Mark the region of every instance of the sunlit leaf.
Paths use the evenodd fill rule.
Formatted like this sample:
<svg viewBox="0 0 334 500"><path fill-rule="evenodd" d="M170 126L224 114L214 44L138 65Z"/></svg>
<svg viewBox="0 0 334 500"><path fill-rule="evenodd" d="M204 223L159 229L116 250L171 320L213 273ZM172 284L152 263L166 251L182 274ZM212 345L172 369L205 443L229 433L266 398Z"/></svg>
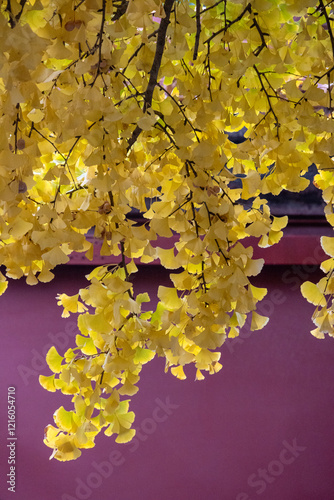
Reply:
<svg viewBox="0 0 334 500"><path fill-rule="evenodd" d="M307 301L317 306L325 306L326 304L326 300L324 296L320 291L316 284L312 283L313 282L305 281L301 286L301 292L303 296L307 299Z"/></svg>
<svg viewBox="0 0 334 500"><path fill-rule="evenodd" d="M61 371L61 365L64 358L58 354L57 350L53 345L48 352L46 356L46 360L48 364L49 367L53 372L58 373Z"/></svg>

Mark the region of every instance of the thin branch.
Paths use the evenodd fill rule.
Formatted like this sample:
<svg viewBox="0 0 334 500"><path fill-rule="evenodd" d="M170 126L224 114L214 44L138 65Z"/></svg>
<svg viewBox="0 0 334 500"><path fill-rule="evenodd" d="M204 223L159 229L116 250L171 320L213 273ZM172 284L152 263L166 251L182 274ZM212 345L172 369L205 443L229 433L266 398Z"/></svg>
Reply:
<svg viewBox="0 0 334 500"><path fill-rule="evenodd" d="M76 356L73 360L73 362L76 362L80 360L81 359L89 359L97 357L104 354L108 354L109 353L109 349L108 351L101 351L95 354L89 354L91 355L85 354L83 354L83 353Z"/></svg>
<svg viewBox="0 0 334 500"><path fill-rule="evenodd" d="M102 48L103 42L104 26L106 19L106 0L102 0L102 11L101 24L96 43L95 45L98 46L98 50L99 54L98 64L96 72L96 74L93 81L90 85L92 88L101 72L100 69L101 64L102 60Z"/></svg>
<svg viewBox="0 0 334 500"><path fill-rule="evenodd" d="M210 44L208 44L207 47L207 51L205 69L207 70L208 74L208 87L211 103L212 101L211 82L212 77L213 78L211 73L210 56Z"/></svg>
<svg viewBox="0 0 334 500"><path fill-rule="evenodd" d="M167 29L170 22L170 17L172 8L175 0L166 0L164 5L165 15L162 19L158 30L158 34L156 46L156 50L154 58L150 72L150 76L149 80L144 96L144 104L143 111L146 112L148 108L150 108L152 104L153 94L155 88L157 84L158 76L162 60L165 45ZM136 141L142 131L141 127L137 126L133 132L131 137L128 142L127 150L130 150L133 145Z"/></svg>
<svg viewBox="0 0 334 500"><path fill-rule="evenodd" d="M9 0L7 0L7 4L5 8L5 10L9 15L9 23L12 30L14 28L16 24L14 18L11 8L11 1Z"/></svg>
<svg viewBox="0 0 334 500"><path fill-rule="evenodd" d="M120 242L122 261L122 266L124 269L127 283L128 281L129 283L129 275L125 259L125 253L124 242L122 241ZM133 299L134 299L133 293L132 293L131 289L128 289L127 292L130 298Z"/></svg>
<svg viewBox="0 0 334 500"><path fill-rule="evenodd" d="M115 106L119 106L121 103L130 98L134 98L136 101L139 107L140 107L140 103L137 97L141 97L145 96L145 92L139 92L129 77L128 77L124 74L124 70L119 70L116 74L115 76L118 76L118 74L122 75L124 79L123 84L124 84L124 88L126 88L131 94L132 95L125 97L127 98L122 99L115 104ZM135 93L131 93L130 89L130 86L132 86L134 90Z"/></svg>
<svg viewBox="0 0 334 500"><path fill-rule="evenodd" d="M185 166L187 171L187 175L189 178L190 174L189 167L192 170L194 177L198 177L196 176L198 175L193 165L196 163L194 161L186 160L185 162Z"/></svg>
<svg viewBox="0 0 334 500"><path fill-rule="evenodd" d="M162 157L169 151L174 148L173 144L166 149L157 157L149 163L149 165L145 168L145 172L157 161L161 160Z"/></svg>
<svg viewBox="0 0 334 500"><path fill-rule="evenodd" d="M158 75L160 68L165 45L166 35L167 29L169 24L170 14L175 0L166 0L164 5L165 15L161 22L158 32L156 52L150 72L150 77L148 85L145 94L144 112L150 107L152 103L153 95L154 90L157 83Z"/></svg>
<svg viewBox="0 0 334 500"><path fill-rule="evenodd" d="M251 28L256 27L257 30L259 34L261 41L261 45L255 50L254 51L254 55L257 56L260 54L263 49L267 47L266 42L264 37L267 36L269 36L268 33L264 33L260 27L254 15L253 20L253 24L251 27Z"/></svg>
<svg viewBox="0 0 334 500"><path fill-rule="evenodd" d="M271 97L268 93L263 83L262 77L263 77L262 73L260 72L256 66L257 65L253 65L253 67L256 72L261 85L261 90L265 93L269 108L268 112L267 112L263 118L264 119L268 114L270 112L272 113L276 121L275 126L276 124L277 130L277 137L279 140L279 129L280 125L278 119L278 118L273 108L271 101Z"/></svg>
<svg viewBox="0 0 334 500"><path fill-rule="evenodd" d="M323 2L323 0L319 0L319 5L322 12L325 17L327 25L327 27L331 43L332 47L332 52L334 58L334 37L332 29L330 23L330 21L326 7Z"/></svg>
<svg viewBox="0 0 334 500"><path fill-rule="evenodd" d="M110 19L113 21L115 21L121 18L125 13L127 9L128 5L128 0L122 0L119 2L117 2L114 0L113 4L116 6L116 11L112 18ZM116 5L116 3L119 3L119 5Z"/></svg>
<svg viewBox="0 0 334 500"><path fill-rule="evenodd" d="M196 130L191 122L188 117L187 117L183 108L183 105L179 103L169 91L158 82L157 81L157 86L162 90L171 98L178 108L182 114L185 120L185 123L188 123L192 129L195 135L197 142L200 142L199 138L197 134L197 130Z"/></svg>
<svg viewBox="0 0 334 500"><path fill-rule="evenodd" d="M38 134L45 140L48 142L53 146L55 151L62 157L64 161L66 161L66 157L61 153L53 142L45 136L37 129L35 127L33 122L32 121L31 131L35 131Z"/></svg>
<svg viewBox="0 0 334 500"><path fill-rule="evenodd" d="M201 286L205 293L208 291L207 283L206 282L204 273L205 269L205 263L203 259L203 254L201 254L202 258L201 265L201 274L197 277L202 281ZM191 200L191 206L193 217L192 221L193 221L195 225L196 235L198 239L200 237L199 232L199 227L200 227L196 219L196 212L195 207L193 202Z"/></svg>
<svg viewBox="0 0 334 500"><path fill-rule="evenodd" d="M186 76L187 76L187 73L189 73L193 79L194 77L194 76L189 67L186 63L182 57L181 61L181 65L184 71Z"/></svg>
<svg viewBox="0 0 334 500"><path fill-rule="evenodd" d="M125 259L125 252L124 241L120 241L121 253L121 263L120 265L124 270L126 278L126 281L129 282L129 275ZM112 191L108 191L108 193L109 198L111 207L114 207L114 200ZM129 288L127 291L131 299L135 298L134 297L133 294ZM119 226L119 225L116 221L115 226L117 230Z"/></svg>
<svg viewBox="0 0 334 500"><path fill-rule="evenodd" d="M76 6L75 4L74 11L78 9L84 2L86 0L80 0L78 4Z"/></svg>
<svg viewBox="0 0 334 500"><path fill-rule="evenodd" d="M212 34L204 43L205 43L209 44L213 38L214 38L221 33L225 32L234 24L240 21L244 16L247 12L251 13L252 9L251 3L248 3L244 10L243 10L239 16L238 16L233 20L232 21L228 20L224 27L217 31Z"/></svg>
<svg viewBox="0 0 334 500"><path fill-rule="evenodd" d="M321 5L318 5L314 11L315 12L311 12L310 15L313 16L321 9ZM326 7L333 3L333 0L331 0L324 6Z"/></svg>
<svg viewBox="0 0 334 500"><path fill-rule="evenodd" d="M226 5L226 0L220 0L218 1L213 5L204 9L199 13L202 14L203 14L219 5L220 4L224 2ZM193 16L191 17L196 17L196 14Z"/></svg>
<svg viewBox="0 0 334 500"><path fill-rule="evenodd" d="M132 60L132 59L136 57L141 49L145 46L145 44L143 41L130 57L123 71L124 74ZM152 38L153 37L158 33L159 29L156 29L155 31L148 35L148 39Z"/></svg>
<svg viewBox="0 0 334 500"><path fill-rule="evenodd" d="M18 134L19 128L18 128L20 120L19 114L20 112L20 106L19 102L16 106L17 111L17 115L14 123L15 127L14 134L14 141L15 139L14 150L15 154L17 153L18 145L17 146L18 140Z"/></svg>
<svg viewBox="0 0 334 500"><path fill-rule="evenodd" d="M23 11L25 5L27 0L21 0L20 3L21 8L19 12L17 13L15 17L15 21L18 22L22 15Z"/></svg>
<svg viewBox="0 0 334 500"><path fill-rule="evenodd" d="M170 141L176 149L180 149L179 148L176 143L171 134L167 131L168 124L165 123L165 125L161 124L158 120L154 125L155 128L159 127L162 131L163 130L169 139Z"/></svg>
<svg viewBox="0 0 334 500"><path fill-rule="evenodd" d="M199 236L199 228L198 223L196 219L196 213L195 209L194 204L195 203L191 202L191 206L193 217L193 221L195 225L196 235L198 238Z"/></svg>
<svg viewBox="0 0 334 500"><path fill-rule="evenodd" d="M67 157L65 157L60 153L63 158L64 158L64 162L61 166L65 169L67 167L69 173L72 179L73 185L74 183L75 188L77 188L77 183L76 185L75 179L68 164L68 161L72 152L77 144L81 138L81 136L77 136L67 155ZM59 180L59 184L56 192L55 197L52 203L55 205L58 195L60 192L61 183L60 185L60 178ZM36 129L35 130L39 133Z"/></svg>
<svg viewBox="0 0 334 500"><path fill-rule="evenodd" d="M197 59L200 39L201 29L201 21L200 16L201 4L200 0L196 0L196 33L194 50L193 54L193 58L194 62Z"/></svg>
<svg viewBox="0 0 334 500"><path fill-rule="evenodd" d="M219 252L223 257L227 265L229 265L229 260L226 256L221 248L217 238L216 237L215 240L214 240L217 246ZM203 202L203 203L206 208L208 216L209 224L210 228L212 224L211 221L211 216L213 213L209 211L209 209L206 202ZM218 213L213 215L218 215L221 221L221 219Z"/></svg>
<svg viewBox="0 0 334 500"><path fill-rule="evenodd" d="M189 192L187 196L185 201L181 204L168 215L168 217L169 217L175 213L179 210L191 200L193 195L192 191Z"/></svg>
<svg viewBox="0 0 334 500"><path fill-rule="evenodd" d="M27 0L21 0L20 3L21 8L19 12L14 16L11 5L11 0L7 0L7 4L5 8L5 10L9 15L9 22L11 29L13 29L22 16L23 10Z"/></svg>
<svg viewBox="0 0 334 500"><path fill-rule="evenodd" d="M331 90L332 92L330 77L330 75L327 76L328 83L328 87L329 105L329 109L331 117L332 118L333 118L333 114L332 99Z"/></svg>

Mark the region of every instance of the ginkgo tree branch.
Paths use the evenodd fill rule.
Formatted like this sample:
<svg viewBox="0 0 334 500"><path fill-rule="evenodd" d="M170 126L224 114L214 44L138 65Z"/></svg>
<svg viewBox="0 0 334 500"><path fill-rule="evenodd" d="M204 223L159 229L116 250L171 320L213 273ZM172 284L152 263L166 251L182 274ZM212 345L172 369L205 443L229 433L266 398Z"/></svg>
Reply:
<svg viewBox="0 0 334 500"><path fill-rule="evenodd" d="M158 161L160 161L170 150L174 149L174 145L170 145L169 147L165 149L162 153L149 163L147 167L145 168L145 172L154 164Z"/></svg>
<svg viewBox="0 0 334 500"><path fill-rule="evenodd" d="M130 276L128 270L126 262L125 253L125 249L124 240L120 240L121 258L121 263L118 265L124 269L125 277L126 281L129 281ZM109 198L110 202L110 206L113 207L115 206L114 202L114 198L111 189L108 193ZM132 291L129 288L127 291L131 299L134 299ZM119 223L117 221L115 225L116 229L120 228L119 227Z"/></svg>
<svg viewBox="0 0 334 500"><path fill-rule="evenodd" d="M223 3L227 4L226 3L227 0L218 0L216 3L208 7L207 7L200 11L200 14L203 14L207 12L212 9L213 9L219 5L219 4ZM196 17L197 13L196 14L191 17Z"/></svg>
<svg viewBox="0 0 334 500"><path fill-rule="evenodd" d="M143 111L145 112L152 106L153 93L158 81L158 76L160 68L166 40L167 29L170 22L170 16L175 0L165 0L164 6L165 16L161 20L157 38L155 56L151 67L149 81L144 96L144 102ZM127 149L130 150L133 145L137 140L143 128L137 125L132 134L129 140Z"/></svg>
<svg viewBox="0 0 334 500"><path fill-rule="evenodd" d="M239 16L232 20L226 20L226 24L220 29L213 33L212 34L211 36L207 38L204 42L205 43L209 45L212 40L217 36L222 33L226 32L231 26L238 22L244 17L247 12L250 13L252 12L252 7L251 3L248 3L244 9L240 14Z"/></svg>
<svg viewBox="0 0 334 500"><path fill-rule="evenodd" d="M328 107L331 117L332 119L333 117L333 106L332 101L333 103L332 94L332 90L333 84L332 86L330 75L328 75L327 78L327 88L329 104Z"/></svg>
<svg viewBox="0 0 334 500"><path fill-rule="evenodd" d="M276 113L273 107L271 100L271 96L269 95L267 90L264 85L263 80L263 76L261 72L258 69L256 65L252 65L257 75L260 82L261 88L265 95L268 103L269 109L265 116L267 116L269 112L274 116L275 120L275 125L277 129L276 132L277 137L279 140L279 130L280 124Z"/></svg>
<svg viewBox="0 0 334 500"><path fill-rule="evenodd" d="M34 121L33 123L32 121L30 134L34 131L38 134L45 140L50 144L51 144L55 151L63 158L64 162L66 161L66 157L62 154L54 143L47 137L38 130L35 126Z"/></svg>
<svg viewBox="0 0 334 500"><path fill-rule="evenodd" d="M127 9L129 1L127 0L114 0L113 4L115 5L116 9L116 11L112 18L112 21L115 21L121 18L125 13Z"/></svg>
<svg viewBox="0 0 334 500"><path fill-rule="evenodd" d="M323 14L326 20L327 28L329 34L332 50L332 54L334 59L334 38L333 31L331 25L331 21L328 14L327 9L327 7L328 3L325 7L323 0L319 0L319 6L322 16Z"/></svg>
<svg viewBox="0 0 334 500"><path fill-rule="evenodd" d="M125 67L124 68L123 73L125 73L131 62L137 56L141 50L145 45L145 44L143 41L137 48L134 53L130 56ZM158 34L159 30L158 28L148 35L148 39L155 37Z"/></svg>
<svg viewBox="0 0 334 500"><path fill-rule="evenodd" d="M251 27L251 28L255 26L259 34L261 41L261 45L254 50L254 54L255 56L259 56L259 55L264 48L267 47L265 36L268 36L268 33L264 33L260 27L255 15L254 14L253 20L253 24Z"/></svg>
<svg viewBox="0 0 334 500"><path fill-rule="evenodd" d="M222 256L224 259L227 265L229 265L229 259L225 254L222 249L217 238L214 239L214 240L216 244L218 251ZM207 212L209 225L211 227L212 225L211 216L217 215L210 211L206 202L203 202ZM218 213L217 217L221 220L222 220Z"/></svg>
<svg viewBox="0 0 334 500"><path fill-rule="evenodd" d="M7 4L5 8L9 15L9 22L12 29L14 29L16 25L19 21L23 13L24 7L27 1L28 0L20 0L20 9L16 15L14 15L12 11L11 0L7 0Z"/></svg>
<svg viewBox="0 0 334 500"><path fill-rule="evenodd" d="M189 124L193 131L195 135L197 142L200 142L199 136L198 136L197 132L200 132L200 130L195 128L190 120L186 115L185 110L184 112L184 107L181 102L180 104L175 98L167 89L158 82L157 81L157 86L167 94L172 100L175 103L179 110L182 114L185 120L185 122Z"/></svg>
<svg viewBox="0 0 334 500"><path fill-rule="evenodd" d="M193 196L193 192L191 190L186 197L186 199L176 208L170 213L168 217L170 217L175 214L178 210L180 210L188 203L189 203Z"/></svg>
<svg viewBox="0 0 334 500"><path fill-rule="evenodd" d="M92 88L101 72L102 54L103 37L104 31L104 27L106 20L106 4L107 0L102 0L102 6L101 23L100 30L97 36L97 40L95 46L96 47L98 47L98 61L97 65L96 74L93 80L94 81L90 84Z"/></svg>
<svg viewBox="0 0 334 500"><path fill-rule="evenodd" d="M196 32L194 49L193 54L193 58L194 62L197 59L201 32L201 20L200 16L201 12L201 4L200 0L196 0Z"/></svg>
<svg viewBox="0 0 334 500"><path fill-rule="evenodd" d="M161 124L158 120L154 125L155 128L159 128L164 131L164 132L173 146L177 149L179 149L173 137L172 132L171 134L168 130L168 125L166 122L162 123Z"/></svg>
<svg viewBox="0 0 334 500"><path fill-rule="evenodd" d="M210 52L211 50L209 42L207 45L207 53L205 61L205 69L207 70L208 74L208 89L210 97L211 102L212 100L211 82L212 76L211 71Z"/></svg>
<svg viewBox="0 0 334 500"><path fill-rule="evenodd" d="M14 129L14 151L16 155L18 148L18 134L19 130L20 114L20 105L19 102L16 106L16 111L17 109L16 116L14 123L15 128Z"/></svg>
<svg viewBox="0 0 334 500"><path fill-rule="evenodd" d="M203 257L203 255L201 255L202 259L201 260L201 272L198 278L201 282L201 287L205 294L208 290L208 289L204 273L205 269L205 263ZM195 227L196 235L197 238L200 238L200 230L199 232L200 227L197 221L196 214L196 210L193 201L190 202L191 205L192 215L192 220L191 220Z"/></svg>

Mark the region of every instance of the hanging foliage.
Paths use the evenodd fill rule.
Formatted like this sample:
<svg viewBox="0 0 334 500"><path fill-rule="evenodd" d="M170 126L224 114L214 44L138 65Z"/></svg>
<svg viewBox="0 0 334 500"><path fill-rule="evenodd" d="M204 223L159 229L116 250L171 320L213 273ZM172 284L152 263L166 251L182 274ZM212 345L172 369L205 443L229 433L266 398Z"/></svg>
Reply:
<svg viewBox="0 0 334 500"><path fill-rule="evenodd" d="M57 299L65 317L78 312L77 344L61 354L52 346L46 358L53 375L39 377L44 388L70 395L73 405L71 412L59 407L45 431L45 444L53 449L51 457L64 461L79 458L82 449L93 447L95 436L101 431L122 443L132 439L134 415L129 409L129 398L137 392L141 368L155 356L166 358L166 369L180 379L185 379L184 365L194 364L196 380L221 369L219 349L227 337L236 337L250 314L252 330L260 329L269 321L255 310L267 291L250 283L263 267L264 259L254 259L248 237L256 237L261 248L279 242L288 217L272 217L265 194L279 195L282 190L302 191L310 184L304 175L313 163L318 169L314 183L324 193L326 219L333 226L334 177L333 172L334 139L333 100L334 45L332 1L222 0L13 0L0 2L0 263L6 270L0 276L0 294L6 290L7 278L24 278L31 285L52 280L55 266L68 262L71 252L83 252L88 259L93 259L93 244L87 236L90 230L102 241L101 255L118 257L118 264L98 267L88 275L88 286L72 297L60 292ZM302 294L316 306L314 336L333 335L334 237L322 237L322 248L331 257L321 265L326 275L318 284L303 283ZM151 307L148 293L135 294L130 279L137 271L137 263L149 263L156 259L169 271L173 287L159 286L157 307ZM173 236L178 240L168 248L159 248L159 239ZM234 143L230 133L244 130L244 142ZM138 225L130 215L135 211L142 214L144 222Z"/></svg>

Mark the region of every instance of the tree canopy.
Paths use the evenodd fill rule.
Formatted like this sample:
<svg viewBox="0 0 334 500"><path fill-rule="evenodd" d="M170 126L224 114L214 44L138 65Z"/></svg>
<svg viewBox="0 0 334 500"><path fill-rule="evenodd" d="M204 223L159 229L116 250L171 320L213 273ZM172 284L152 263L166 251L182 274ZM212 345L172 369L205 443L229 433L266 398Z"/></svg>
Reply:
<svg viewBox="0 0 334 500"><path fill-rule="evenodd" d="M5 0L0 3L0 260L0 293L5 291L8 279L25 278L29 285L51 281L55 266L68 262L71 252L82 252L92 260L94 247L87 235L91 232L102 241L101 255L118 257L118 264L97 267L87 276L88 285L72 297L60 292L57 298L64 318L77 312L80 335L76 336L74 347L61 354L52 346L46 358L53 375L40 377L40 383L49 391L60 390L71 398L73 410L57 409L53 425L46 426L44 443L53 450L51 457L63 461L79 458L82 449L93 447L95 436L102 430L108 436L115 435L116 442L128 442L134 435L134 414L129 409L129 398L136 393L142 367L156 355L166 358L166 369L180 379L185 379L184 365L193 364L197 381L221 369L219 349L227 337L236 337L249 316L252 331L262 328L269 320L255 310L267 291L250 283L263 267L264 259L255 259L248 237L256 237L261 248L279 242L288 217L272 217L265 195L304 190L310 182L304 176L312 164L318 168L314 183L324 193L326 219L334 226L333 132L334 14L332 1L322 0L86 0ZM315 305L313 336L333 335L334 237L322 237L321 245L330 258L321 264L325 275L317 284L305 282L301 293ZM169 271L173 287L159 286L157 307L151 307L148 293L135 294L130 279L137 270L137 263L149 263L156 259ZM177 242L166 250L158 241L176 234ZM244 141L236 145L230 134L244 129ZM141 213L144 220L138 224L132 214Z"/></svg>

